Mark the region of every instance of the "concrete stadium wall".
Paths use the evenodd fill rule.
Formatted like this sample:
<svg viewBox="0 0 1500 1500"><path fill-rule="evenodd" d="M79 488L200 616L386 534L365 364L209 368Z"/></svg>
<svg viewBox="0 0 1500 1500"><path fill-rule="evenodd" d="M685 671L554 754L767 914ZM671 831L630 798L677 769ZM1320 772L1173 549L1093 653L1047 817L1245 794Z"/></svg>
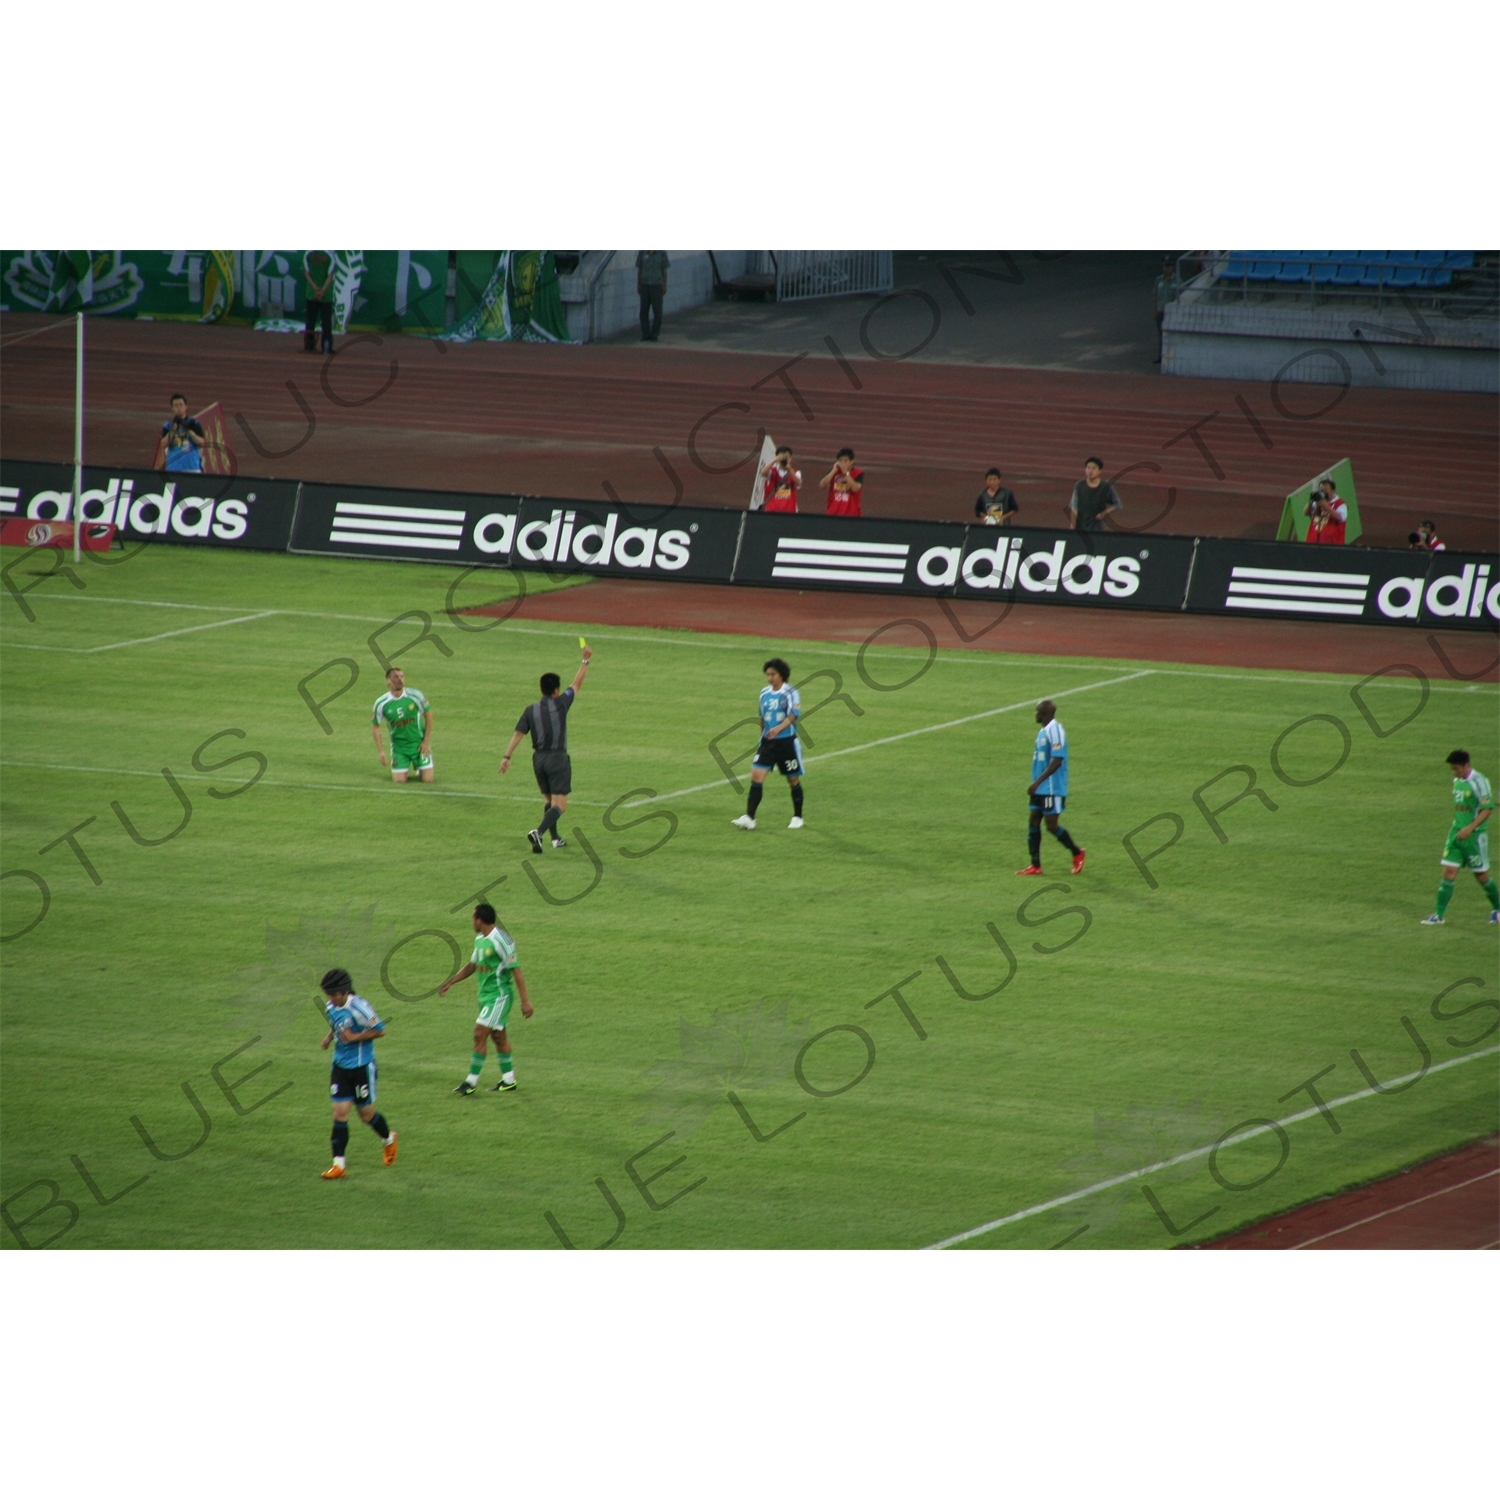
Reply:
<svg viewBox="0 0 1500 1500"><path fill-rule="evenodd" d="M1167 309L1163 325L1162 372L1170 375L1439 391L1500 392L1500 322L1495 317L1450 319L1435 311L1412 313L1397 302L1379 310L1346 303L1321 308L1204 303L1190 293Z"/></svg>
<svg viewBox="0 0 1500 1500"><path fill-rule="evenodd" d="M592 285L592 338L597 341L639 325L639 300L636 285L635 250L619 250ZM664 318L709 301L713 295L713 270L707 251L669 251L668 293L664 301ZM590 281L605 252L587 252L576 273L560 279L560 288L568 319L569 334L576 340L586 343L590 337ZM728 280L750 270L756 251L716 251L720 275Z"/></svg>

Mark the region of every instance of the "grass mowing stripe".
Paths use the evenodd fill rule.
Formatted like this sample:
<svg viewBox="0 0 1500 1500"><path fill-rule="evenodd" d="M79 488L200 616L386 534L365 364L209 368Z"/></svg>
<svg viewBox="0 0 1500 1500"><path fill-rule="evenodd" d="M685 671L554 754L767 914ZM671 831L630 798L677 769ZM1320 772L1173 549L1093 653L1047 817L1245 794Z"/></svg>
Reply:
<svg viewBox="0 0 1500 1500"><path fill-rule="evenodd" d="M129 775L155 778L161 775L160 771L0 760L0 766L107 775ZM301 790L326 790L387 795L413 795L394 787L374 787L339 784L297 782L261 778L253 784ZM492 794L444 790L428 786L420 795L427 796L522 802L534 805L537 799L536 795L524 797L512 794ZM172 772L178 780L217 780L216 776L196 773ZM610 805L569 797L570 805L605 807Z"/></svg>
<svg viewBox="0 0 1500 1500"><path fill-rule="evenodd" d="M1020 653L965 651L955 648L942 648L936 657L900 653L877 647L882 659L897 661L934 660L945 664L994 665L997 658L1009 664L1018 660L1065 670L1097 670L1098 662ZM1219 680L1296 684L1342 683L1356 675L1309 672L1294 675L1273 675L1270 671L1222 672L1154 663L1152 670L1159 674ZM579 621L593 629L601 640L740 651L739 637L716 641L707 634L662 627L659 635L621 634L589 621ZM214 611L263 608L259 606L216 606L122 597L55 593L35 596L43 599L122 604ZM276 608L264 610L269 614L364 623L386 623L389 617ZM575 634L574 629L549 629L503 624L493 627L506 633L563 638ZM1429 682L1429 691L1472 693L1498 684L1450 685ZM823 654L859 658L864 650L838 650L812 639L808 643L826 647ZM1403 676L1382 678L1383 684L1420 688L1420 682ZM452 622L434 619L430 628L475 631L474 627L456 626ZM80 649L33 646L28 649L63 650ZM0 643L21 646L19 642Z"/></svg>
<svg viewBox="0 0 1500 1500"><path fill-rule="evenodd" d="M918 728L857 745L804 758L805 765L897 742L925 734L956 727L1028 707L1034 707L1038 700L1029 699L992 709L962 718ZM1153 669L1144 669L1134 673L1058 692L1053 698L1060 698L1154 674ZM702 784L623 805L628 809L698 792L727 784L722 778L714 782Z"/></svg>
<svg viewBox="0 0 1500 1500"><path fill-rule="evenodd" d="M1500 1052L1500 1045L1458 1058L1450 1059L1388 1081L1379 1088L1364 1089L1287 1116L1271 1125L1263 1125L1216 1143L1212 1143L1112 1178L995 1220L924 1247L931 1250L940 1250L1156 1172L1206 1156L1212 1152L1259 1137L1275 1128L1300 1122L1324 1111L1390 1091L1427 1073L1435 1073Z"/></svg>

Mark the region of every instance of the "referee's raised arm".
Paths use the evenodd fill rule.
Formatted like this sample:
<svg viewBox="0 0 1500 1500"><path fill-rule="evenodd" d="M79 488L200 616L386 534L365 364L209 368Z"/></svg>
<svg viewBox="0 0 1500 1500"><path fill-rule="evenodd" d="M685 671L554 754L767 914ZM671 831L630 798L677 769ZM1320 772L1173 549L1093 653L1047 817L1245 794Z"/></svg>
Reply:
<svg viewBox="0 0 1500 1500"><path fill-rule="evenodd" d="M592 655L592 649L584 646L582 654L582 662L571 685L571 691L576 695L583 684Z"/></svg>

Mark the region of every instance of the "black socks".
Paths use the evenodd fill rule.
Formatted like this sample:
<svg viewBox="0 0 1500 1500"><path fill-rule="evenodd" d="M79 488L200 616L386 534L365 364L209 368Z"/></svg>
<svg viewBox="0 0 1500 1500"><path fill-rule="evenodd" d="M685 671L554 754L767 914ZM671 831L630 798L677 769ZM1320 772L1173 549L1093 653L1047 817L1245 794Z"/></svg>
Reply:
<svg viewBox="0 0 1500 1500"><path fill-rule="evenodd" d="M753 820L763 796L763 784L758 782L752 782L747 801L747 815Z"/></svg>
<svg viewBox="0 0 1500 1500"><path fill-rule="evenodd" d="M349 1127L347 1121L334 1121L331 1138L332 1154L335 1158L343 1158L347 1153L347 1144L349 1136Z"/></svg>
<svg viewBox="0 0 1500 1500"><path fill-rule="evenodd" d="M560 820L561 813L557 805L553 804L548 806L538 827L538 831L544 838L550 836L555 838L557 826Z"/></svg>
<svg viewBox="0 0 1500 1500"><path fill-rule="evenodd" d="M794 816L802 817L804 796L803 789L799 783L791 786L790 790L794 811Z"/></svg>
<svg viewBox="0 0 1500 1500"><path fill-rule="evenodd" d="M1039 826L1028 829L1028 847L1031 867L1040 866L1041 831Z"/></svg>
<svg viewBox="0 0 1500 1500"><path fill-rule="evenodd" d="M1080 852L1078 847L1066 830L1059 826L1053 833L1055 838L1067 849L1075 855Z"/></svg>
<svg viewBox="0 0 1500 1500"><path fill-rule="evenodd" d="M382 1113L377 1112L368 1123L375 1132L384 1142L390 1134L389 1127Z"/></svg>

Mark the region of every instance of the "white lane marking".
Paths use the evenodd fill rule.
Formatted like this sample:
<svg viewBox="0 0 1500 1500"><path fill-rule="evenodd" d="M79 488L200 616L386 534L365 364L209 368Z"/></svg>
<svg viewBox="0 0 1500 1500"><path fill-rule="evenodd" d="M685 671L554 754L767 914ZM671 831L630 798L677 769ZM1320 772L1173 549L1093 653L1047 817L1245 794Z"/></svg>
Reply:
<svg viewBox="0 0 1500 1500"><path fill-rule="evenodd" d="M1368 1224L1467 1186L1500 1175L1500 1169L1494 1169L1479 1176L1394 1206L1311 1238L1288 1248L1292 1249L1302 1249Z"/></svg>
<svg viewBox="0 0 1500 1500"><path fill-rule="evenodd" d="M931 1250L943 1249L1170 1167L1207 1156L1217 1148L1221 1150L1267 1133L1274 1127L1262 1125L1216 1144L1209 1144L1024 1209L924 1247ZM1325 1108L1330 1109L1374 1096L1381 1091L1371 1087L1282 1118L1275 1123L1282 1127L1310 1118ZM1430 1074L1468 1063L1500 1052L1500 1044L1490 1048L1434 1064L1426 1070ZM1390 1089L1422 1076L1419 1070L1382 1084L1382 1089Z"/></svg>
<svg viewBox="0 0 1500 1500"><path fill-rule="evenodd" d="M262 777L256 784L302 790L327 790L385 795L413 795L406 788L393 785L376 787L344 784L305 783ZM30 762L0 759L0 766L105 775L121 775L160 777L160 771ZM510 794L491 794L444 790L419 782L410 786L422 786L422 795L483 800L500 800L535 804L535 797ZM218 775L174 771L173 775L179 780L219 780ZM610 805L569 796L569 804L602 808Z"/></svg>
<svg viewBox="0 0 1500 1500"><path fill-rule="evenodd" d="M899 653L880 646L873 648L883 660L1017 667L1034 665L1057 670L1099 670L1099 661L1037 655L942 647L935 656ZM1270 671L1224 672L1194 669L1189 666L1152 665L1153 674L1236 681L1319 686L1340 685L1358 679L1355 674L1305 672L1294 675L1273 675ZM748 650L739 641L772 637L737 636L730 640L714 640L709 632L671 631L664 626L660 635L623 634L583 619L602 639L694 649ZM240 605L215 606L113 596L51 593L28 596L34 598L215 611L263 608ZM277 608L268 612L293 617L367 623L386 623L393 617ZM502 623L489 629L543 637L565 638L578 633L572 628L547 629ZM838 650L830 643L799 637L825 655L858 658L862 650ZM434 617L432 629L457 629L469 634L482 633L473 627ZM1417 680L1404 675L1381 678L1382 685L1420 688ZM1477 685L1453 686L1429 681L1430 691L1474 692ZM73 648L31 647L35 649L68 650ZM547 595L567 590L547 590Z"/></svg>
<svg viewBox="0 0 1500 1500"><path fill-rule="evenodd" d="M804 765L885 745L925 734L963 725L1020 709L1035 707L1037 699L1029 698L1019 702L988 710L961 718L922 727L861 744L804 758ZM650 805L662 801L730 784L721 776L715 781L624 804L626 809ZM1053 697L1058 699L1102 687L1130 681L1153 674L1153 669L1144 669L1130 674L1054 693Z"/></svg>

